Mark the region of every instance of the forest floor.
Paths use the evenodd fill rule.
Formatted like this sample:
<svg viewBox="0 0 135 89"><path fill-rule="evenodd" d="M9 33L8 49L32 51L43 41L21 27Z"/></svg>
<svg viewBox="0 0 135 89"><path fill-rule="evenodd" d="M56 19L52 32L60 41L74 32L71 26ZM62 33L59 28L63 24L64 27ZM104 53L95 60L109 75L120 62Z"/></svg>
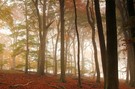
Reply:
<svg viewBox="0 0 135 89"><path fill-rule="evenodd" d="M10 72L0 71L0 89L103 89L103 83L102 81L99 85L99 83L95 83L95 80L93 79L87 78L83 78L82 81L82 88L79 88L77 84L77 78L72 77L70 76L66 78L66 83L62 83L59 81L59 77L58 77L51 75L38 76L38 75L32 73L30 74L25 74L21 72ZM121 80L120 83L120 89L135 89L135 88L130 88L124 83L126 82Z"/></svg>

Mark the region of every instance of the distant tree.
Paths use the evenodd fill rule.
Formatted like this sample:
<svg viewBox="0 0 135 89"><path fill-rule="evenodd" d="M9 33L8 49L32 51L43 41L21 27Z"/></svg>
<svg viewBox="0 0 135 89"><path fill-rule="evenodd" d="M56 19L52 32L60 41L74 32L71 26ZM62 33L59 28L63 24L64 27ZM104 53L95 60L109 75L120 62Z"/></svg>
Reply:
<svg viewBox="0 0 135 89"><path fill-rule="evenodd" d="M4 62L3 58L3 54L5 45L0 43L0 57L1 55L0 60L0 69L3 69Z"/></svg>
<svg viewBox="0 0 135 89"><path fill-rule="evenodd" d="M21 37L25 35L26 35L25 32L25 25L19 24L14 24L14 25L11 30L12 34L10 36L13 40L12 45L11 43L12 53L11 55L12 59L12 65L11 69L13 69L14 70L17 65L16 62L16 58L19 54L20 55L23 57L25 52L25 41L27 41L23 38ZM20 39L21 38L23 39Z"/></svg>
<svg viewBox="0 0 135 89"><path fill-rule="evenodd" d="M28 23L27 14L28 16L27 7L27 0L25 0L24 4L25 2L25 13L26 27L26 54L25 67L25 73L27 74L28 73L29 59L29 34Z"/></svg>
<svg viewBox="0 0 135 89"><path fill-rule="evenodd" d="M4 47L5 45L0 43L0 54L3 53L4 49Z"/></svg>
<svg viewBox="0 0 135 89"><path fill-rule="evenodd" d="M60 31L59 26L60 25L58 21L57 26L57 34L55 46L54 59L54 74L57 75L57 51L58 47L57 47L59 39L60 33L59 29Z"/></svg>

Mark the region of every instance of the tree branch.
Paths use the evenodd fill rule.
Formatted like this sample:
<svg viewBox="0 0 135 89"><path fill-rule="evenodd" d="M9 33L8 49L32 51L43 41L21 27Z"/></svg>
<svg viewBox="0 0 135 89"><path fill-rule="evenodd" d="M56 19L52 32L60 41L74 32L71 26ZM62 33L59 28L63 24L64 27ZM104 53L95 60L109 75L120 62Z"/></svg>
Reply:
<svg viewBox="0 0 135 89"><path fill-rule="evenodd" d="M25 84L21 84L11 85L8 87L11 88L22 87L27 86L33 82L34 81L31 81Z"/></svg>

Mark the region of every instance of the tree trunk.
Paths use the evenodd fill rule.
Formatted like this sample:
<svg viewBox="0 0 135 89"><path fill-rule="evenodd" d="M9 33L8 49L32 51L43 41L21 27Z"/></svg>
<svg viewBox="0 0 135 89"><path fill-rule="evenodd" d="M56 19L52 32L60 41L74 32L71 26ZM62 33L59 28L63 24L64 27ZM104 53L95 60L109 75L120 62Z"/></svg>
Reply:
<svg viewBox="0 0 135 89"><path fill-rule="evenodd" d="M44 0L43 11L43 17L44 19L42 20L41 21L41 16L39 12L38 5L38 0L34 1L35 0L32 0L35 6L37 15L38 17L39 30L39 34L40 42L38 56L37 70L37 72L39 75L43 75L44 73L44 62L45 58L44 60L45 56L44 57L45 53L44 55L45 47L45 42L44 44L45 40L44 42L45 38L42 37L44 37L43 34L45 35L45 29L44 29L46 24L45 20L45 15L46 5L45 6L46 0Z"/></svg>
<svg viewBox="0 0 135 89"><path fill-rule="evenodd" d="M129 84L129 61L127 59L127 63L126 74L126 83Z"/></svg>
<svg viewBox="0 0 135 89"><path fill-rule="evenodd" d="M129 61L130 65L129 63L130 68L129 66L130 70L130 85L131 87L135 87L135 56L134 57L134 58L129 59L130 63ZM129 19L134 16L135 16L134 2L134 0L127 0L127 8L129 16ZM135 27L130 27L131 33L131 38L129 39L134 39L135 37ZM135 44L133 41L133 52L134 54L132 55L135 55L135 48ZM133 24L133 23L132 22L132 24Z"/></svg>
<svg viewBox="0 0 135 89"><path fill-rule="evenodd" d="M47 32L46 25L46 12L45 14L46 8L46 0L44 0L43 5L43 24L42 33L40 34L42 34L40 46L40 56L39 69L39 73L37 74L42 75L44 74L45 58L45 53L46 39Z"/></svg>
<svg viewBox="0 0 135 89"><path fill-rule="evenodd" d="M93 11L90 11L89 6L89 1L87 0L87 7L86 5L87 10L87 14L88 22L92 29L92 43L94 51L94 56L96 68L97 75L97 79L96 82L100 82L100 72L98 60L97 52L97 48L95 40L95 23L94 19L95 21L94 17L91 17L92 21L90 19L90 13Z"/></svg>
<svg viewBox="0 0 135 89"><path fill-rule="evenodd" d="M83 42L84 39L82 35L82 41L80 42L82 42L81 46L81 50L82 62L82 70L81 68L82 72L81 74L84 75L84 69L85 71L84 64L85 66L84 60L85 62L84 57L84 48L83 50L84 46L84 40Z"/></svg>
<svg viewBox="0 0 135 89"><path fill-rule="evenodd" d="M132 44L128 44L128 58L129 70L130 74L129 72L130 78L129 84L132 88L134 84L134 67L135 69L134 65L134 61L133 61L135 56L134 53L134 48ZM131 36L131 33L130 34ZM130 38L131 38L131 37L130 36Z"/></svg>
<svg viewBox="0 0 135 89"><path fill-rule="evenodd" d="M106 85L106 80L105 82L106 78L106 53L105 40L103 32L103 28L101 16L99 4L99 0L94 0L95 6L95 11L97 24L98 32L99 41L101 53L102 66L103 70L104 80L104 85Z"/></svg>
<svg viewBox="0 0 135 89"><path fill-rule="evenodd" d="M16 56L12 56L12 65L11 70L15 70L16 66Z"/></svg>
<svg viewBox="0 0 135 89"><path fill-rule="evenodd" d="M76 49L75 42L75 32L74 32L73 45L73 49L74 61L74 67L75 77L77 74L76 67L77 69L76 62L76 51L75 47Z"/></svg>
<svg viewBox="0 0 135 89"><path fill-rule="evenodd" d="M25 18L26 22L26 54L25 67L25 71L26 75L28 72L28 68L29 62L28 64L29 51L29 33L28 26L27 13L28 15L27 6L27 0L25 0L25 13L26 15L25 16L26 20Z"/></svg>
<svg viewBox="0 0 135 89"><path fill-rule="evenodd" d="M69 41L65 40L65 54L64 52L65 58L65 65L64 63L65 67L65 71L69 70L68 66L69 68L68 56L68 42Z"/></svg>
<svg viewBox="0 0 135 89"><path fill-rule="evenodd" d="M64 9L65 3L64 5L65 1L66 0L59 0L60 4L60 12L61 26L61 74L60 78L61 82L65 82L66 81L65 78L65 66L64 53L64 31L65 33L64 28L64 22L65 24L64 17Z"/></svg>
<svg viewBox="0 0 135 89"><path fill-rule="evenodd" d="M107 36L107 61L108 65L107 68L108 68L107 73L107 82L106 80L107 85L106 89L118 89L119 86L118 81L118 62L117 47L117 32L116 23L116 19L115 4L115 0L106 0L106 20Z"/></svg>
<svg viewBox="0 0 135 89"><path fill-rule="evenodd" d="M77 26L77 15L76 6L76 2L77 1L73 0L74 5L75 19L75 28L77 36L78 48L78 55L77 53L78 60L78 64L77 62L78 66L78 84L80 88L82 87L81 83L81 79L80 66L80 43L79 34Z"/></svg>
<svg viewBox="0 0 135 89"><path fill-rule="evenodd" d="M2 71L3 69L4 61L3 57L3 53L1 56L0 54L1 58L0 61L1 59L0 68Z"/></svg>
<svg viewBox="0 0 135 89"><path fill-rule="evenodd" d="M97 76L96 82L99 83L100 83L100 72L98 60L97 52L97 48L95 40L95 28L93 28L92 31L92 42L94 50L94 56L96 68Z"/></svg>
<svg viewBox="0 0 135 89"><path fill-rule="evenodd" d="M122 26L124 29L124 26L127 21L129 17L127 12L126 5L125 7L126 2L125 1L121 2L120 0L117 0L116 4L118 9L119 9L121 17L122 17ZM132 52L133 48L132 46L134 45L127 43L127 69L126 73L127 71L126 79L126 83L129 84L130 70L129 65L130 67L129 61L130 63L130 59L131 57L133 60L134 56L133 58L134 54L133 50ZM131 39L131 31L129 30L125 30L127 31L123 30L123 32L125 39Z"/></svg>
<svg viewBox="0 0 135 89"><path fill-rule="evenodd" d="M57 28L57 32L58 32L55 45L55 49L54 60L54 69L55 67L54 71L54 75L57 75L57 48L59 37L60 32L59 31L59 24L58 22Z"/></svg>

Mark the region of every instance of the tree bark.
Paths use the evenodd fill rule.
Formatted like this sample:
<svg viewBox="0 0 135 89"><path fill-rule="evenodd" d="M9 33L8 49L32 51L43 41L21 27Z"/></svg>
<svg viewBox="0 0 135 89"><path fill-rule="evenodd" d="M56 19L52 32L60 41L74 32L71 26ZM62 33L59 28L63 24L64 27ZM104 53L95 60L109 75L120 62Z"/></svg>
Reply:
<svg viewBox="0 0 135 89"><path fill-rule="evenodd" d="M81 46L81 51L82 61L81 65L82 63L82 70L81 68L82 72L81 70L82 73L80 74L84 75L84 71L85 69L84 64L85 66L84 60L85 62L84 57L84 48L83 50L84 46L84 39L82 35Z"/></svg>
<svg viewBox="0 0 135 89"><path fill-rule="evenodd" d="M27 0L25 0L25 13L26 15L25 16L26 20L25 18L26 22L26 54L25 67L25 71L26 75L28 72L28 68L29 62L28 64L29 51L29 35L28 24L27 13L28 15L27 6Z"/></svg>
<svg viewBox="0 0 135 89"><path fill-rule="evenodd" d="M94 51L94 56L96 68L97 75L97 79L96 82L100 82L100 72L98 60L97 53L97 48L95 40L95 21L94 16L93 18L91 14L91 16L92 22L90 19L90 12L92 15L92 11L90 11L89 6L89 0L87 0L87 7L86 5L87 10L87 14L88 22L92 29L92 43Z"/></svg>
<svg viewBox="0 0 135 89"><path fill-rule="evenodd" d="M61 74L60 78L61 82L66 82L65 77L65 66L64 53L64 31L65 33L64 28L64 22L65 24L64 17L64 9L65 3L64 5L65 1L66 0L59 0L60 4L60 12L61 26Z"/></svg>
<svg viewBox="0 0 135 89"><path fill-rule="evenodd" d="M45 14L46 8L46 0L44 0L43 5L43 26L41 34L42 36L40 46L41 50L40 48L40 56L39 69L39 73L37 74L41 75L44 75L44 71L45 61L45 54L46 40L47 31L46 26L46 12Z"/></svg>
<svg viewBox="0 0 135 89"><path fill-rule="evenodd" d="M99 83L100 83L100 72L98 60L97 53L97 48L95 40L95 28L93 28L92 33L92 42L94 50L94 54L95 64L96 67L94 68L96 68L97 76L96 82Z"/></svg>
<svg viewBox="0 0 135 89"><path fill-rule="evenodd" d="M77 66L78 64L78 84L80 88L82 87L81 83L81 79L80 66L80 42L78 29L77 24L77 15L76 6L76 2L77 1L73 0L74 7L75 17L75 28L77 37L78 47L78 52L77 57L78 61Z"/></svg>
<svg viewBox="0 0 135 89"><path fill-rule="evenodd" d="M102 66L103 70L104 80L104 85L106 85L106 80L105 82L106 78L106 53L105 40L103 32L103 28L101 16L99 4L99 0L94 0L95 6L95 11L97 24L98 32L99 41L101 53Z"/></svg>
<svg viewBox="0 0 135 89"><path fill-rule="evenodd" d="M75 31L74 33L73 44L73 48L74 60L74 71L76 76L77 74L76 67L77 69L76 62L76 51L75 47L76 49L75 42Z"/></svg>
<svg viewBox="0 0 135 89"><path fill-rule="evenodd" d="M57 75L57 48L59 37L60 32L59 31L59 24L58 22L57 29L57 34L58 32L56 40L55 47L54 60L54 66L55 64L54 69L54 75Z"/></svg>
<svg viewBox="0 0 135 89"><path fill-rule="evenodd" d="M129 59L130 63L129 61L130 65L129 64L130 68L129 66L130 69L130 85L131 87L135 87L135 56L134 57L134 58ZM129 19L134 16L135 16L134 2L134 0L127 0L127 7L129 18ZM129 39L134 39L135 37L135 27L130 27L131 33L131 38ZM135 48L135 44L133 41L132 45L133 43L133 50L134 54L132 55L135 55Z"/></svg>
<svg viewBox="0 0 135 89"><path fill-rule="evenodd" d="M119 86L118 81L118 62L117 47L117 34L116 19L115 4L115 0L106 0L106 20L107 36L107 64L108 62L107 69L108 67L107 72L107 82L106 80L107 85L106 89L118 89Z"/></svg>

